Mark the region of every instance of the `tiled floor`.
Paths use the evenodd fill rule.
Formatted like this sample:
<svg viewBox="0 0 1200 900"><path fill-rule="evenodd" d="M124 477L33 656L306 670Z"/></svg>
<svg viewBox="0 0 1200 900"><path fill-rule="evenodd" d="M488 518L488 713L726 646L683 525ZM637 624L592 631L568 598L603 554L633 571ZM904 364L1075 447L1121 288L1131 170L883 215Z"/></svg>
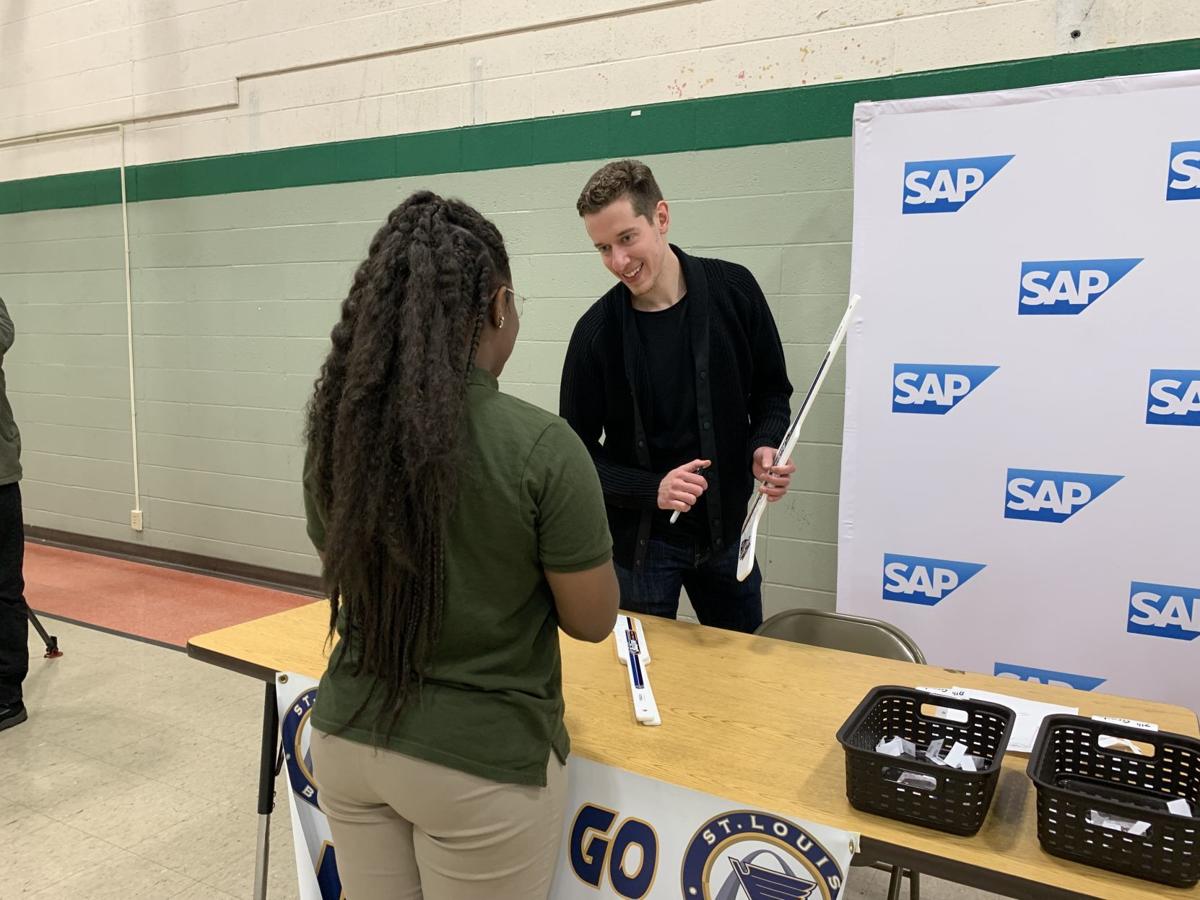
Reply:
<svg viewBox="0 0 1200 900"><path fill-rule="evenodd" d="M0 846L4 847L0 896L100 900L104 898L250 898L256 829L257 766L262 704L261 683L190 660L182 653L44 618L43 623L59 637L64 657L45 661L38 638L31 632L31 671L25 685L29 722L0 733ZM273 818L270 893L273 900L297 896L288 813L280 780L280 808Z"/></svg>
<svg viewBox="0 0 1200 900"><path fill-rule="evenodd" d="M66 655L56 660L43 660L41 645L31 631L31 671L25 687L30 721L0 734L0 900L22 897L62 900L218 899L251 897L256 822L255 809L262 684L189 659L183 653L49 619L43 621L59 638ZM277 785L281 805L273 819L270 900L298 897L288 814L282 780ZM868 869L853 869L846 900L886 897L887 875ZM921 888L925 900L980 900L990 896L926 878Z"/></svg>

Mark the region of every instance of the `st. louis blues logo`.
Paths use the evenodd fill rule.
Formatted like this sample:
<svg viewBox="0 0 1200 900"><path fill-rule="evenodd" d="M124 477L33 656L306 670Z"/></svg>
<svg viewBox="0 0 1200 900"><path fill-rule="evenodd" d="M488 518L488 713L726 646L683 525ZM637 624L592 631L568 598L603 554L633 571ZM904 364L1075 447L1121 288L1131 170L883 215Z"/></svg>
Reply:
<svg viewBox="0 0 1200 900"><path fill-rule="evenodd" d="M314 861L315 876L322 900L344 900L334 846L325 836L314 831L317 817L324 818L319 811L317 786L314 778L310 748L311 732L310 718L317 693L316 687L305 690L296 696L281 721L282 746L288 777L294 795L313 807L313 811L303 817L294 817L294 825L299 824ZM280 674L279 678L286 684L286 676Z"/></svg>
<svg viewBox="0 0 1200 900"><path fill-rule="evenodd" d="M289 780L294 791L314 807L318 807L316 783L312 771L311 756L306 747L308 735L306 729L317 693L316 689L309 689L296 697L281 724L282 744Z"/></svg>
<svg viewBox="0 0 1200 900"><path fill-rule="evenodd" d="M845 878L837 862L804 829L789 821L764 812L739 810L713 817L694 834L685 853L682 869L682 895L687 900L837 900Z"/></svg>

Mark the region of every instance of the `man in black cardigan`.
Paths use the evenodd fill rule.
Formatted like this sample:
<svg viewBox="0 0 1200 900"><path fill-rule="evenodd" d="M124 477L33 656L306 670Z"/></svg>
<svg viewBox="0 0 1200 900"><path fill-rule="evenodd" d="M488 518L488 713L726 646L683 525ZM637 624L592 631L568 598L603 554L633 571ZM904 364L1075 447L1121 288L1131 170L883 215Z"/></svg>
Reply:
<svg viewBox="0 0 1200 900"><path fill-rule="evenodd" d="M761 574L757 565L744 583L736 580L738 537L755 484L772 502L786 494L794 467L788 460L773 468L773 456L788 426L791 387L775 322L758 283L745 267L720 260L691 257L667 241L670 211L648 167L635 159L607 163L591 177L576 205L588 234L617 283L580 318L571 337L561 381L560 411L592 453L606 498L623 609L674 618L683 586L702 623L751 633L762 621ZM673 511L681 512L676 524L669 522Z"/></svg>

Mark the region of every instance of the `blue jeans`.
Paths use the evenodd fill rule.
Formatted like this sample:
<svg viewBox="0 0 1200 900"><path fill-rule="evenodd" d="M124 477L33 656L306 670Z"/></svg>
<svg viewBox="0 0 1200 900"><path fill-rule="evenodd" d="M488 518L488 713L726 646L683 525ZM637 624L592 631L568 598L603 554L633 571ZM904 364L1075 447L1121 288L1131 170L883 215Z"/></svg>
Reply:
<svg viewBox="0 0 1200 900"><path fill-rule="evenodd" d="M651 538L648 542L641 572L619 565L615 566L620 588L622 609L632 613L654 615L673 619L677 616L681 587L686 589L689 598L702 624L751 634L762 622L761 575L757 562L744 583L736 581L737 544L711 555L697 553L695 548Z"/></svg>

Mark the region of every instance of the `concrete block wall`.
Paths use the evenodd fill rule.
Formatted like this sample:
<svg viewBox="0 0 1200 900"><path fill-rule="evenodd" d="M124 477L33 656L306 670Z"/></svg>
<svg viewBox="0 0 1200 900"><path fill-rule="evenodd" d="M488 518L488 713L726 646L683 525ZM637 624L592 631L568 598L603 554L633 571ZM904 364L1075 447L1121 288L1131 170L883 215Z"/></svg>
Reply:
<svg viewBox="0 0 1200 900"><path fill-rule="evenodd" d="M130 122L126 152L129 163L147 163L720 95L892 75L1104 47L1172 40L1200 34L1200 5L1188 0L854 0L837 4L810 0L524 0L500 4L487 0L116 0L29 0L0 8L0 178L22 178L115 165L121 148L110 134L42 144L2 144L9 139L109 123Z"/></svg>
<svg viewBox="0 0 1200 900"><path fill-rule="evenodd" d="M114 207L40 211L0 217L0 287L17 321L20 339L7 360L12 400L26 437L25 497L28 521L46 527L302 572L316 571L303 526L298 485L303 411L340 302L371 235L390 207L418 186L466 197L492 217L510 243L516 287L529 296L519 346L502 379L506 390L553 411L566 341L580 313L611 284L574 211L573 200L598 160L559 165L144 202L130 206L140 478L145 532L136 535L127 525L133 501L122 272L115 267L104 273L105 290L95 291L92 266L120 258L119 213ZM739 261L754 270L773 308L796 384L810 380L846 299L850 206L849 141L833 140L647 157L673 201L673 239L694 251ZM808 425L797 491L768 516L762 555L775 598L832 604L843 370L837 367ZM65 259L84 272L61 272Z"/></svg>
<svg viewBox="0 0 1200 900"><path fill-rule="evenodd" d="M574 196L601 159L561 163L254 191L241 190L136 202L129 207L133 313L134 389L144 532L132 532L132 429L120 206L74 206L68 185L43 209L0 215L0 289L16 321L19 341L3 363L25 440L27 520L30 524L305 573L317 571L302 524L298 486L303 410L341 298L375 228L393 205L418 186L464 197L493 217L509 240L517 289L529 296L519 348L503 378L506 390L553 410L566 340L579 313L610 284L573 211ZM856 0L837 7L775 0L694 0L637 6L612 0L485 5L474 0L424 4L258 0L29 1L0 11L0 139L0 182L108 168L120 159L115 134L25 142L35 131L125 121L127 161L134 165L668 101L676 102L936 68L1200 35L1197 7L1190 2L912 0L901 4ZM807 386L844 305L849 278L851 199L850 140L839 137L647 156L673 204L673 240L694 252L738 260L755 272L775 312L796 388ZM815 407L799 451L796 491L768 515L760 556L766 573L768 609L834 604L843 371L839 363ZM743 123L752 128L761 108L746 103Z"/></svg>

